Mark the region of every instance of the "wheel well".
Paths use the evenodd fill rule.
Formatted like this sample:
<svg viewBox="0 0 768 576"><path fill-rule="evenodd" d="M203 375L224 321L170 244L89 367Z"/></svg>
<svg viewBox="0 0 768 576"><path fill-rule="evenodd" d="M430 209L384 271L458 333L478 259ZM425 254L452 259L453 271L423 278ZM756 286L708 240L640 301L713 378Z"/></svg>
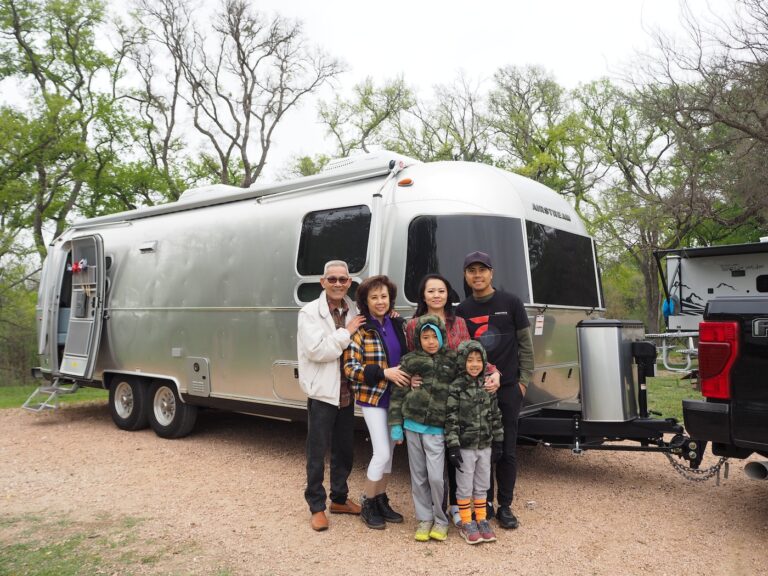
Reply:
<svg viewBox="0 0 768 576"><path fill-rule="evenodd" d="M121 378L131 379L139 382L148 388L155 382L163 382L174 388L179 396L181 397L181 393L178 384L175 379L168 377L157 376L142 374L119 372L105 372L103 376L104 389L109 390L113 385L117 381Z"/></svg>

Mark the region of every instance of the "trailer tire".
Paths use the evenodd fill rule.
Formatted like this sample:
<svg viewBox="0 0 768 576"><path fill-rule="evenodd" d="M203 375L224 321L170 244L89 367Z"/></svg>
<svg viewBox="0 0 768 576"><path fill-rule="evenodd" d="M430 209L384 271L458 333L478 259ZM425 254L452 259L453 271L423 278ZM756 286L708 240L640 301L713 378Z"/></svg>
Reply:
<svg viewBox="0 0 768 576"><path fill-rule="evenodd" d="M113 421L118 428L128 431L142 430L148 426L148 418L146 406L147 400L147 387L145 383L136 378L118 375L113 377L109 389L109 407Z"/></svg>
<svg viewBox="0 0 768 576"><path fill-rule="evenodd" d="M163 438L180 438L189 434L193 429L197 416L197 407L182 402L174 384L166 381L155 381L150 388L149 401L147 405L150 425L157 435Z"/></svg>

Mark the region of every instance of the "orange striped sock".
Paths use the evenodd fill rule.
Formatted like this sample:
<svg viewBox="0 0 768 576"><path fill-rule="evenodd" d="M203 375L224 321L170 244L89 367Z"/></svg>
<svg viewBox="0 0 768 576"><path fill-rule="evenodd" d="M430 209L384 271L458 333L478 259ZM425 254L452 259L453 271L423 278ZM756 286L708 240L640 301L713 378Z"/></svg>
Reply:
<svg viewBox="0 0 768 576"><path fill-rule="evenodd" d="M467 524L471 522L471 499L457 499L457 503L462 524Z"/></svg>
<svg viewBox="0 0 768 576"><path fill-rule="evenodd" d="M475 517L478 522L486 519L486 504L487 500L485 498L481 499L475 499L474 502Z"/></svg>

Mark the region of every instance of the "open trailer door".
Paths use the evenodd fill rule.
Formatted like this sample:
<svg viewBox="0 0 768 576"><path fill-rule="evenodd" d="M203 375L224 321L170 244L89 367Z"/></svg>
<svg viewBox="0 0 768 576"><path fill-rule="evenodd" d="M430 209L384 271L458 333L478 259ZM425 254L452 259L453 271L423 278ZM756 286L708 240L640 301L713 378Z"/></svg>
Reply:
<svg viewBox="0 0 768 576"><path fill-rule="evenodd" d="M62 376L67 376L82 380L91 380L97 357L102 327L105 290L105 262L102 239L98 234L71 239L72 250L71 269L71 309L63 357L59 371Z"/></svg>

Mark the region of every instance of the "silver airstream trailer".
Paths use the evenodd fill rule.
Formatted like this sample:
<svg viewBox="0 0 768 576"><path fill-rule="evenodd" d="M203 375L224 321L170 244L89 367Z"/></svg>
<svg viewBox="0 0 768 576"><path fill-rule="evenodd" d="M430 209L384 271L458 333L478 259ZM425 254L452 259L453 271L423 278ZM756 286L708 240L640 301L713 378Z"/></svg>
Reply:
<svg viewBox="0 0 768 576"><path fill-rule="evenodd" d="M284 418L300 418L307 402L297 382L296 325L299 308L319 295L324 262L333 259L347 260L355 283L373 274L388 274L400 288L396 308L407 316L415 306L418 284L425 273L442 272L460 292L464 286L461 265L464 253L480 249L494 256L494 285L519 295L527 307L533 332L536 372L523 409L524 416L564 413L566 422L580 412L580 369L577 325L604 310L594 243L570 205L549 188L528 179L487 165L459 162L422 163L387 152L336 161L321 175L250 189L216 186L187 191L177 202L78 222L52 243L42 276L38 308L40 373L51 383L42 390L55 397L60 391L83 385L108 388L110 410L117 426L131 431L150 424L161 437L180 437L191 431L199 406ZM631 370L605 385L621 388L617 420L637 418ZM454 302L464 298L466 293L453 293ZM51 405L47 400L29 407Z"/></svg>

